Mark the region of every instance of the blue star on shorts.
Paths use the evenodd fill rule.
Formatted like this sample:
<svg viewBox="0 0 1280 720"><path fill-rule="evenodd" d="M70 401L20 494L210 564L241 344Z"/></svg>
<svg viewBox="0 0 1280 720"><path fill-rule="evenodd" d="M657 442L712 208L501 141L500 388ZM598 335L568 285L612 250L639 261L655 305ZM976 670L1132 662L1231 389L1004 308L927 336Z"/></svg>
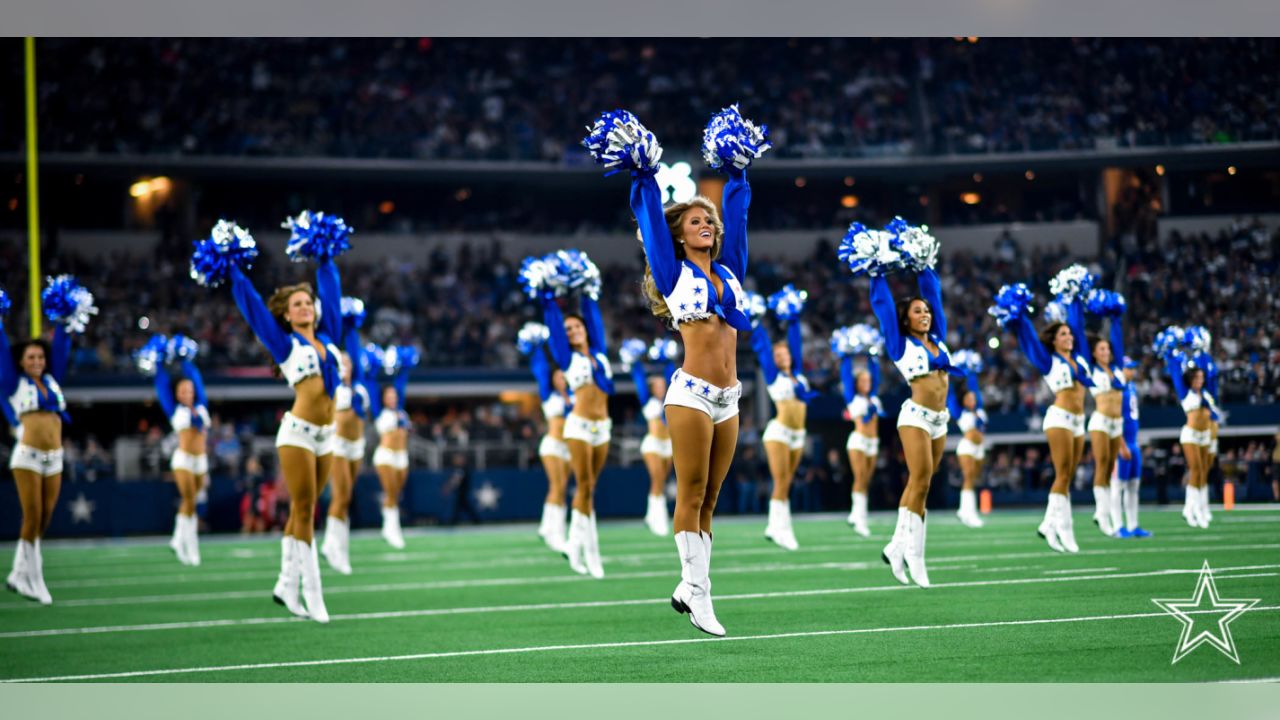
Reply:
<svg viewBox="0 0 1280 720"><path fill-rule="evenodd" d="M704 396L708 396L710 394L710 390L709 386L705 385L702 388L702 393Z"/></svg>
<svg viewBox="0 0 1280 720"><path fill-rule="evenodd" d="M688 389L692 389L696 383L692 380L686 380L685 385L687 390Z"/></svg>

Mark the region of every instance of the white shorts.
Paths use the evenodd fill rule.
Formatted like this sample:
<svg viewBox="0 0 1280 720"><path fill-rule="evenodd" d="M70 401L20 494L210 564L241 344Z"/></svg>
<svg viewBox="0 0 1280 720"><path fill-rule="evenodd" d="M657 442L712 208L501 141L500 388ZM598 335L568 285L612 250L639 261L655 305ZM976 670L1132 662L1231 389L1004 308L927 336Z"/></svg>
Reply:
<svg viewBox="0 0 1280 720"><path fill-rule="evenodd" d="M355 440L351 440L335 434L334 443L334 454L339 457L349 461L362 461L366 452L366 440L363 436Z"/></svg>
<svg viewBox="0 0 1280 720"><path fill-rule="evenodd" d="M303 420L286 411L276 437L276 447L290 446L297 447L310 451L318 457L333 453L334 440L336 433L336 426L332 424L321 426Z"/></svg>
<svg viewBox="0 0 1280 720"><path fill-rule="evenodd" d="M909 399L902 404L898 417L897 427L915 427L926 431L933 440L945 437L950 416L947 410L935 411L924 407Z"/></svg>
<svg viewBox="0 0 1280 720"><path fill-rule="evenodd" d="M552 457L562 459L567 462L571 457L567 446L563 441L545 434L539 444L538 455L542 457Z"/></svg>
<svg viewBox="0 0 1280 720"><path fill-rule="evenodd" d="M24 444L19 443L13 447L10 458L9 469L14 470L20 469L30 471L44 477L48 477L61 474L63 470L63 463L64 451L60 448L48 451L43 451Z"/></svg>
<svg viewBox="0 0 1280 720"><path fill-rule="evenodd" d="M738 404L742 391L742 386L740 382L729 388L717 387L679 369L672 376L664 401L664 407L669 406L685 407L701 411L711 417L713 424L719 424L738 415L739 411Z"/></svg>
<svg viewBox="0 0 1280 720"><path fill-rule="evenodd" d="M649 454L656 455L663 458L670 459L672 456L672 443L670 438L661 439L651 434L646 434L643 439L640 448L641 455Z"/></svg>
<svg viewBox="0 0 1280 720"><path fill-rule="evenodd" d="M170 468L174 471L185 471L197 476L208 474L208 458L207 454L195 455L177 448L172 455Z"/></svg>
<svg viewBox="0 0 1280 720"><path fill-rule="evenodd" d="M589 420L571 412L566 418L564 433L565 440L576 440L584 442L593 448L608 444L611 440L612 419L607 418L600 420Z"/></svg>
<svg viewBox="0 0 1280 720"><path fill-rule="evenodd" d="M397 470L407 470L409 466L409 458L407 450L394 450L384 447L378 447L373 454L373 466L381 466L390 467Z"/></svg>
<svg viewBox="0 0 1280 720"><path fill-rule="evenodd" d="M1045 413L1042 425L1043 430L1058 428L1069 430L1074 437L1083 437L1085 433L1085 416L1081 414L1074 414L1056 406L1050 406Z"/></svg>
<svg viewBox="0 0 1280 720"><path fill-rule="evenodd" d="M1088 422L1087 431L1091 433L1096 432L1101 432L1106 434L1110 438L1120 438L1123 434L1123 419L1109 417L1095 411L1091 415Z"/></svg>
<svg viewBox="0 0 1280 720"><path fill-rule="evenodd" d="M858 451L867 456L877 456L880 443L879 437L870 437L862 435L855 430L848 437L846 445L846 451Z"/></svg>
<svg viewBox="0 0 1280 720"><path fill-rule="evenodd" d="M1209 430L1197 431L1188 426L1183 426L1180 436L1180 443L1185 444L1191 444L1203 446L1207 448L1212 448L1212 442L1211 433Z"/></svg>
<svg viewBox="0 0 1280 720"><path fill-rule="evenodd" d="M805 429L794 429L786 426L776 419L769 421L762 436L762 442L774 442L783 444L793 451L804 449L807 433Z"/></svg>
<svg viewBox="0 0 1280 720"><path fill-rule="evenodd" d="M985 445L978 443L974 443L966 438L962 438L959 443L956 450L956 455L968 456L977 461L981 461L985 459Z"/></svg>

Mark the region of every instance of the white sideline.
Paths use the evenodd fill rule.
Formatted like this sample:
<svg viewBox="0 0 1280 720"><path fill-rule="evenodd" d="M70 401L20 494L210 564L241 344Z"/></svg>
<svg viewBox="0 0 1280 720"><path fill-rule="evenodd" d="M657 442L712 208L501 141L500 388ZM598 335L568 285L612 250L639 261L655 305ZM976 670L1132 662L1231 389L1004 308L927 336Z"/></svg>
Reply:
<svg viewBox="0 0 1280 720"><path fill-rule="evenodd" d="M743 642L830 636L965 629L1074 623L1168 617L1163 611L1141 613L1002 621L810 631L721 638L690 638L663 640L521 647L423 653L374 657L340 658L283 662L145 670L108 673L1 679L2 683L33 682L78 681L244 670L259 670L349 664L359 664L544 652L681 645L701 643ZM1280 606L1255 607L1250 612L1280 611ZM1214 610L1189 611L1190 614L1219 612ZM1273 679L1258 679L1244 682L1266 682Z"/></svg>

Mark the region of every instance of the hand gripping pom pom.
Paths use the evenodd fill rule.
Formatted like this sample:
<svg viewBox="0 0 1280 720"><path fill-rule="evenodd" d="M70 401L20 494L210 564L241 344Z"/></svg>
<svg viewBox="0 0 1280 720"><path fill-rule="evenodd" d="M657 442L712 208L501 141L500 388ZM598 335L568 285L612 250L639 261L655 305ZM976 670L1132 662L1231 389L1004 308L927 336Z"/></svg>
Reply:
<svg viewBox="0 0 1280 720"><path fill-rule="evenodd" d="M557 289L552 284L554 273L553 267L545 257L531 257L524 258L518 274L518 281L524 293L531 299L536 299L545 291Z"/></svg>
<svg viewBox="0 0 1280 720"><path fill-rule="evenodd" d="M872 325L863 323L849 327L854 354L867 354L874 355L879 354L883 344L883 338L878 328Z"/></svg>
<svg viewBox="0 0 1280 720"><path fill-rule="evenodd" d="M636 117L626 110L615 110L602 114L589 129L589 133L582 141L595 162L609 169L608 176L627 169L640 174L656 174L662 153L662 148L652 133L640 123Z"/></svg>
<svg viewBox="0 0 1280 720"><path fill-rule="evenodd" d="M901 263L903 267L915 272L921 272L935 267L939 248L939 244L936 238L927 232L927 227L910 225L900 217L896 217L884 230L890 235L890 247L901 256Z"/></svg>
<svg viewBox="0 0 1280 720"><path fill-rule="evenodd" d="M1043 313L1044 319L1049 322L1067 322L1068 316L1068 312L1066 306L1060 301L1055 299L1046 303Z"/></svg>
<svg viewBox="0 0 1280 720"><path fill-rule="evenodd" d="M83 333L91 317L98 313L92 293L82 286L70 275L61 275L55 278L49 276L47 285L42 294L42 300L45 316L52 322L64 324L69 333Z"/></svg>
<svg viewBox="0 0 1280 720"><path fill-rule="evenodd" d="M648 347L644 341L636 338L630 338L624 341L618 351L624 371L629 371L634 364L644 358Z"/></svg>
<svg viewBox="0 0 1280 720"><path fill-rule="evenodd" d="M864 274L871 276L886 275L900 267L901 255L890 246L890 234L884 231L866 228L862 223L853 222L837 249L837 258L856 276Z"/></svg>
<svg viewBox="0 0 1280 720"><path fill-rule="evenodd" d="M737 103L713 115L704 131L702 150L704 159L709 166L715 169L722 169L726 164L743 171L772 147L767 124L758 126L741 116Z"/></svg>
<svg viewBox="0 0 1280 720"><path fill-rule="evenodd" d="M0 315L7 314L11 307L11 301L7 293L2 289L0 289Z"/></svg>
<svg viewBox="0 0 1280 720"><path fill-rule="evenodd" d="M1087 296L1095 283L1096 279L1083 265L1073 264L1057 273L1050 283L1050 292L1057 298L1068 303Z"/></svg>
<svg viewBox="0 0 1280 720"><path fill-rule="evenodd" d="M807 292L798 290L791 284L787 284L779 291L769 296L767 303L770 310L774 312L777 317L785 321L797 319L802 312L807 299Z"/></svg>
<svg viewBox="0 0 1280 720"><path fill-rule="evenodd" d="M258 254L255 241L248 231L229 221L219 220L212 230L209 237L195 242L190 265L190 275L198 283L207 287L216 287L226 281L233 266L243 271L250 269Z"/></svg>
<svg viewBox="0 0 1280 720"><path fill-rule="evenodd" d="M966 349L962 349L952 353L951 352L952 364L968 373L977 375L982 372L984 365L982 358L976 351Z"/></svg>
<svg viewBox="0 0 1280 720"><path fill-rule="evenodd" d="M1126 308L1126 301L1122 294L1104 289L1094 288L1086 295L1086 310L1092 314L1116 317L1122 315Z"/></svg>
<svg viewBox="0 0 1280 720"><path fill-rule="evenodd" d="M167 341L165 348L165 358L167 362L173 362L179 360L194 360L198 354L199 346L196 340L179 334L174 336Z"/></svg>
<svg viewBox="0 0 1280 720"><path fill-rule="evenodd" d="M397 375L402 369L415 367L418 363L420 358L417 350L414 346L398 345L388 345L381 353L382 368L387 375Z"/></svg>
<svg viewBox="0 0 1280 720"><path fill-rule="evenodd" d="M654 341L648 352L649 360L660 363L674 361L678 355L679 349L678 343L674 340L667 338L659 338Z"/></svg>
<svg viewBox="0 0 1280 720"><path fill-rule="evenodd" d="M1153 340L1153 349L1157 355L1162 356L1177 349L1182 343L1185 331L1180 327L1171 325L1160 331L1156 334Z"/></svg>
<svg viewBox="0 0 1280 720"><path fill-rule="evenodd" d="M830 346L833 354L839 356L854 355L853 345L851 335L851 327L841 327L833 330L830 340Z"/></svg>
<svg viewBox="0 0 1280 720"><path fill-rule="evenodd" d="M291 234L286 247L286 253L293 262L300 262L310 259L324 260L335 258L350 249L350 237L353 231L342 218L324 213L304 210L296 217L287 218L280 227L290 230Z"/></svg>
<svg viewBox="0 0 1280 720"><path fill-rule="evenodd" d="M545 324L534 322L527 322L519 331L517 335L517 350L524 355L529 355L532 351L546 342L550 336L549 328Z"/></svg>
<svg viewBox="0 0 1280 720"><path fill-rule="evenodd" d="M990 307L988 311L996 320L1001 328L1005 328L1009 322L1024 316L1029 316L1033 311L1031 304L1033 297L1025 283L1018 283L1002 286L995 296L995 304Z"/></svg>
<svg viewBox="0 0 1280 720"><path fill-rule="evenodd" d="M1185 330L1183 338L1183 344L1187 347L1198 352L1207 352L1211 344L1211 335L1205 326L1193 326Z"/></svg>
<svg viewBox="0 0 1280 720"><path fill-rule="evenodd" d="M385 350L381 347L373 343L367 343L362 351L360 358L362 373L367 375L378 369L382 368L384 364Z"/></svg>
<svg viewBox="0 0 1280 720"><path fill-rule="evenodd" d="M767 311L768 305L764 297L758 293L748 291L744 291L746 295L747 309L747 314L750 318L753 327L757 325L764 316Z"/></svg>
<svg viewBox="0 0 1280 720"><path fill-rule="evenodd" d="M167 353L168 340L164 335L154 334L143 347L134 351L133 357L138 370L145 376L154 378Z"/></svg>
<svg viewBox="0 0 1280 720"><path fill-rule="evenodd" d="M600 289L600 273L598 268L584 252L574 249L565 249L549 255L546 259L553 266L552 284L565 290L580 291L594 300L598 300Z"/></svg>

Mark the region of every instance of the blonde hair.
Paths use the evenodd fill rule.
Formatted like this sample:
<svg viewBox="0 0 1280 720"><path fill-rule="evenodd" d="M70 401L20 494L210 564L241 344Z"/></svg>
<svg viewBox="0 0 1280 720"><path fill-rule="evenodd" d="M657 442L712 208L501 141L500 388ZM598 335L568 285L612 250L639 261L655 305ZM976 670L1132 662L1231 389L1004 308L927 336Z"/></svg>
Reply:
<svg viewBox="0 0 1280 720"><path fill-rule="evenodd" d="M724 236L724 227L715 204L709 198L699 195L685 202L668 204L663 210L671 238L676 259L682 262L687 256L683 245L678 239L682 233L681 228L684 214L691 209L700 208L706 211L715 230L715 235L711 251L711 260L718 260L722 251ZM642 290L650 306L651 311L655 316L670 320L671 313L662 294L658 289L646 257L644 276L642 282ZM637 238L643 243L641 233L637 229Z"/></svg>
<svg viewBox="0 0 1280 720"><path fill-rule="evenodd" d="M303 282L293 285L288 285L277 288L267 301L267 307L271 313L286 330L290 330L290 325L284 316L288 310L290 297L298 292L306 292L316 303L316 295L310 283Z"/></svg>

